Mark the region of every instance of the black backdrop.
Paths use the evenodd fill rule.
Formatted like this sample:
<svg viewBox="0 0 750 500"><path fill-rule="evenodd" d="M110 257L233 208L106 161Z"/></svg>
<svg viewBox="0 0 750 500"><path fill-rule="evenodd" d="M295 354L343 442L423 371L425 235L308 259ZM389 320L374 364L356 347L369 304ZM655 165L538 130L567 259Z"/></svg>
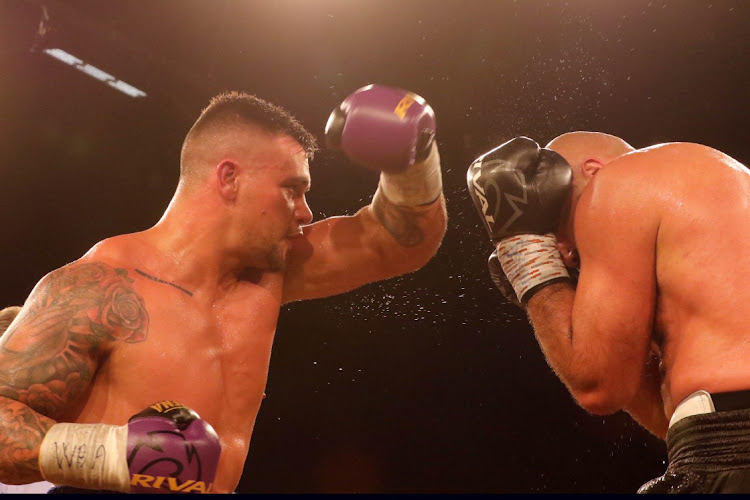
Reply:
<svg viewBox="0 0 750 500"><path fill-rule="evenodd" d="M569 130L599 130L619 135L637 147L671 141L695 141L715 146L747 164L750 159L747 132L750 3L743 0L158 0L93 0L47 1L0 0L0 261L3 267L0 306L20 304L41 275L74 259L103 237L144 229L157 221L175 189L181 138L212 94L231 89L248 91L288 108L320 138L329 112L345 95L370 82L405 87L425 97L436 110L450 227L438 255L421 271L333 298L291 304L282 309L266 392L239 492L630 492L664 470L665 445L622 415L591 417L575 404L547 366L521 311L503 302L486 275L485 259L491 248L465 190L465 170L474 158L513 136L527 135L542 143ZM312 163L313 188L308 198L316 218L351 213L370 200L378 177L349 163L340 155L323 149ZM145 91L149 96L135 100L45 55L43 48L59 47Z"/></svg>

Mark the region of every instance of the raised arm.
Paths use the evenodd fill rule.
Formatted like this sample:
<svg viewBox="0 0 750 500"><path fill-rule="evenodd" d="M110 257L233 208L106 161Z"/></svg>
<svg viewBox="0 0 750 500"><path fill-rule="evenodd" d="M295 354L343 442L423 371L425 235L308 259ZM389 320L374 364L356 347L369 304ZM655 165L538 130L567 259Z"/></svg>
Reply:
<svg viewBox="0 0 750 500"><path fill-rule="evenodd" d="M446 229L447 218L442 190L439 153L435 139L435 119L433 111L421 97L403 90L379 86L368 86L352 94L332 113L326 128L326 137L330 146L343 150L349 159L361 166L381 171L380 183L371 203L353 216L328 218L304 228L304 237L295 241L287 267L284 289L284 302L328 296L348 291L368 283L393 277L419 269L433 257L439 247Z"/></svg>

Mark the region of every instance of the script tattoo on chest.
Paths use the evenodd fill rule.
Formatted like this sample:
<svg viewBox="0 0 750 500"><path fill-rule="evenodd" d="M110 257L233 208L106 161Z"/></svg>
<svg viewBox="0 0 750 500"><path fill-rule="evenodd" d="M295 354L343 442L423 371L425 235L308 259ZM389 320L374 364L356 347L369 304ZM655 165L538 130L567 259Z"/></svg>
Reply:
<svg viewBox="0 0 750 500"><path fill-rule="evenodd" d="M9 459L17 469L37 470L31 451L54 422L45 417L57 419L75 402L91 383L102 355L119 342L132 343L142 342L147 338L149 319L143 299L135 290L126 270L98 262L70 264L45 276L31 293L21 314L0 340L0 395L9 399L0 399L0 464ZM41 416L29 411L24 405L38 412Z"/></svg>
<svg viewBox="0 0 750 500"><path fill-rule="evenodd" d="M183 292L192 298L193 293L186 289L182 287L171 282L166 281L148 274L143 271L139 269L134 269L137 273L153 281L171 286Z"/></svg>

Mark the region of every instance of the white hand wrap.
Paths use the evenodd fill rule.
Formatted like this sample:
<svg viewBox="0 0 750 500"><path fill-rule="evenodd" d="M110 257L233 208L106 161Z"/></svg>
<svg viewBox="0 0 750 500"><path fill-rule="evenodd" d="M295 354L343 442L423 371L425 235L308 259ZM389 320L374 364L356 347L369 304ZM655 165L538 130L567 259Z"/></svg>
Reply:
<svg viewBox="0 0 750 500"><path fill-rule="evenodd" d="M44 479L56 484L91 489L113 490L126 493L130 493L130 475L126 455L128 427L102 424L78 424L60 423L52 426L43 439L39 455L39 466Z"/></svg>
<svg viewBox="0 0 750 500"><path fill-rule="evenodd" d="M425 161L412 165L402 172L394 173L381 172L380 179L380 188L389 201L397 205L413 206L426 205L436 201L442 191L442 181L439 154L437 144L433 143L430 153Z"/></svg>
<svg viewBox="0 0 750 500"><path fill-rule="evenodd" d="M553 280L558 280L569 278L569 274L560 256L556 246L556 240L554 234L537 235L530 234L526 235L519 235L505 238L496 244L499 261L508 280L511 284L520 302L524 303L524 295L537 286Z"/></svg>

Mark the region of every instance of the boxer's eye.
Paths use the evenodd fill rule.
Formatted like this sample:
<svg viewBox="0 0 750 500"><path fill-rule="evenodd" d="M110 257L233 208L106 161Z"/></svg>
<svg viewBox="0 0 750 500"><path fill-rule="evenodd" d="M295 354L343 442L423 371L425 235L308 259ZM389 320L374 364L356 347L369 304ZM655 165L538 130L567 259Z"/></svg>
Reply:
<svg viewBox="0 0 750 500"><path fill-rule="evenodd" d="M309 185L305 183L297 183L293 184L288 184L283 186L284 189L288 191L291 196L296 197L300 197L305 195L310 189Z"/></svg>

